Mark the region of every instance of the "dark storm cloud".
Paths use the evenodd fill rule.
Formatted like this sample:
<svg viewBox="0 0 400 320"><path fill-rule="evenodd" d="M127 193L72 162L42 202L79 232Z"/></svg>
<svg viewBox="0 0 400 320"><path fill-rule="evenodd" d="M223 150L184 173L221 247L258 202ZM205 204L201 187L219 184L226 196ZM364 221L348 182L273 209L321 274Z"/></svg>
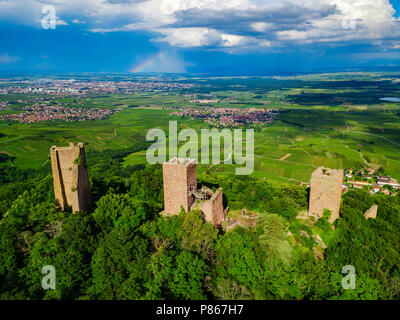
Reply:
<svg viewBox="0 0 400 320"><path fill-rule="evenodd" d="M311 28L309 21L313 19L324 18L339 12L336 5L325 5L318 9L314 9L294 4L285 3L281 5L267 8L242 10L232 9L222 10L202 9L196 8L185 10L177 11L174 15L177 21L169 26L172 27L205 27L212 28L229 33L245 35L261 33L253 29L251 24L259 22L268 23L268 28L267 32L273 32L287 30L306 30Z"/></svg>

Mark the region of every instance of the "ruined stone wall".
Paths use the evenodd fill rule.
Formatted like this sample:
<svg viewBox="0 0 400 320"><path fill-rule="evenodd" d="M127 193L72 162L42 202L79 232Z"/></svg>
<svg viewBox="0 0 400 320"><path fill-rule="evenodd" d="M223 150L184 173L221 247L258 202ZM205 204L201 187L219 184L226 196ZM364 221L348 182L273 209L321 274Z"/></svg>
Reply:
<svg viewBox="0 0 400 320"><path fill-rule="evenodd" d="M327 209L331 211L331 216L329 220L332 224L339 216L339 212L341 200L343 177L343 170L336 170L320 167L312 173L311 181L310 188L311 186L309 204L309 215L315 216L319 218L323 216L324 209Z"/></svg>
<svg viewBox="0 0 400 320"><path fill-rule="evenodd" d="M188 188L188 192L197 189L197 168L195 163L193 163L187 166L187 170L186 179ZM187 204L188 209L185 211L189 211L192 206L196 200L194 196L188 196L187 198L188 203Z"/></svg>
<svg viewBox="0 0 400 320"><path fill-rule="evenodd" d="M90 187L87 173L85 151L83 143L79 143L76 147L72 142L69 147L59 147L53 146L50 150L53 176L55 197L58 205L64 210L68 204L72 207L73 212L82 211L87 211L90 209L91 203Z"/></svg>
<svg viewBox="0 0 400 320"><path fill-rule="evenodd" d="M204 215L207 222L211 222L216 226L221 224L225 219L225 215L223 207L223 196L221 188L215 192L217 193L212 193L212 189L208 191L211 197L209 200L204 200L198 205L194 194L198 193L197 186L197 171L195 159L185 159L175 158L163 164L164 201L164 210L161 214L168 215L180 214L181 206L188 212L196 207L200 209Z"/></svg>
<svg viewBox="0 0 400 320"><path fill-rule="evenodd" d="M164 214L179 214L182 205L186 212L188 212L195 201L194 197L189 195L189 190L195 190L197 186L197 172L195 160L174 158L163 164L164 201Z"/></svg>
<svg viewBox="0 0 400 320"><path fill-rule="evenodd" d="M205 201L200 204L200 209L204 215L207 222L210 222L214 224L214 226L218 226L219 225L225 220L225 216L223 206L223 194L221 189L218 189L212 196L210 199Z"/></svg>
<svg viewBox="0 0 400 320"><path fill-rule="evenodd" d="M371 219L376 219L378 210L378 205L374 204L376 205L374 205L365 212L364 215L366 219L373 218Z"/></svg>

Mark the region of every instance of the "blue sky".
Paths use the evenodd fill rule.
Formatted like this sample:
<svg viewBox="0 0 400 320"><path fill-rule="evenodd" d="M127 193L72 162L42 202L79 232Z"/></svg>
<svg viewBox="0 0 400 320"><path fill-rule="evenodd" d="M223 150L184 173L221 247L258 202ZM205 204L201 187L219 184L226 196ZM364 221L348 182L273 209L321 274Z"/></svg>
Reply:
<svg viewBox="0 0 400 320"><path fill-rule="evenodd" d="M400 17L400 0L391 0L390 2L392 5L395 11L396 11L395 16L396 17Z"/></svg>
<svg viewBox="0 0 400 320"><path fill-rule="evenodd" d="M267 74L342 71L358 69L375 69L400 70L400 0L286 0L232 0L226 1L204 0L189 0L183 1L165 0L0 0L0 73L107 72L177 72L229 74ZM55 29L42 29L42 20L49 11L42 11L45 5L52 5L55 10L57 24Z"/></svg>

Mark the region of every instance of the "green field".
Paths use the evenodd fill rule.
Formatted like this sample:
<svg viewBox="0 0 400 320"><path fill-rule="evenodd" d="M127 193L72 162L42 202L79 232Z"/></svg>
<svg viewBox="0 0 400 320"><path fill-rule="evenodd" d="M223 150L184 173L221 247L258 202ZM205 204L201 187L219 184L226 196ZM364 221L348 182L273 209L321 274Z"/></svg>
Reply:
<svg viewBox="0 0 400 320"><path fill-rule="evenodd" d="M288 102L297 95L312 95L331 94L334 89L290 88L269 90L264 93L256 90L209 90L212 94L220 100L214 107L229 106L247 107L263 105L283 110L278 119L270 126L255 131L255 169L253 175L262 178L279 181L297 183L308 183L312 171L319 166L338 168L384 167L386 173L400 180L400 105L394 103L325 105L318 102L310 105ZM45 164L49 158L49 150L52 145L68 145L70 141L86 143L87 151L126 148L136 141L143 140L148 130L152 128L161 128L168 134L168 120L178 120L179 129L192 128L198 131L209 126L199 120L190 120L170 116L171 110L161 109L167 107L172 108L191 104L190 99L178 94L169 94L141 93L139 94L99 96L87 97L80 100L73 98L58 99L61 103L89 107L116 107L124 109L106 120L78 122L45 122L33 124L22 124L0 121L0 147L0 151L14 157L13 165L23 168L37 168ZM199 165L200 173L216 171L222 174L234 172L234 165ZM145 150L125 157L124 165L146 163ZM337 89L339 93L352 95L360 89L356 87L352 89Z"/></svg>

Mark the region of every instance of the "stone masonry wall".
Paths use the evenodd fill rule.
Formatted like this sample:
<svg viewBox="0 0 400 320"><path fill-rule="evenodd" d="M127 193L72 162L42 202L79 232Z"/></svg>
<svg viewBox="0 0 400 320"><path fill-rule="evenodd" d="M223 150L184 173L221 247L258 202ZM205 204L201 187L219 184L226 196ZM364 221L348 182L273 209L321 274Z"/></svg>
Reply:
<svg viewBox="0 0 400 320"><path fill-rule="evenodd" d="M175 158L163 164L164 201L164 214L179 214L182 205L186 212L188 212L195 200L193 196L189 196L189 191L197 186L197 177L195 160L181 159Z"/></svg>
<svg viewBox="0 0 400 320"><path fill-rule="evenodd" d="M378 211L378 205L374 204L376 205L374 205L365 212L364 215L366 219L373 218L371 219L376 219Z"/></svg>
<svg viewBox="0 0 400 320"><path fill-rule="evenodd" d="M320 167L312 173L311 182L311 186L309 204L309 215L319 218L323 216L324 209L327 209L331 211L331 216L329 220L332 224L339 216L339 212L341 200L343 177L343 170L336 170Z"/></svg>
<svg viewBox="0 0 400 320"><path fill-rule="evenodd" d="M205 201L200 204L200 209L203 213L207 222L213 223L215 227L216 226L220 225L225 219L224 211L223 206L223 194L221 189L219 189L212 195L211 199Z"/></svg>
<svg viewBox="0 0 400 320"><path fill-rule="evenodd" d="M72 207L73 212L82 211L87 211L90 209L91 203L90 187L87 173L85 151L83 143L79 143L76 147L72 142L69 147L59 147L53 146L50 150L53 176L55 197L59 206L64 210L68 204Z"/></svg>

